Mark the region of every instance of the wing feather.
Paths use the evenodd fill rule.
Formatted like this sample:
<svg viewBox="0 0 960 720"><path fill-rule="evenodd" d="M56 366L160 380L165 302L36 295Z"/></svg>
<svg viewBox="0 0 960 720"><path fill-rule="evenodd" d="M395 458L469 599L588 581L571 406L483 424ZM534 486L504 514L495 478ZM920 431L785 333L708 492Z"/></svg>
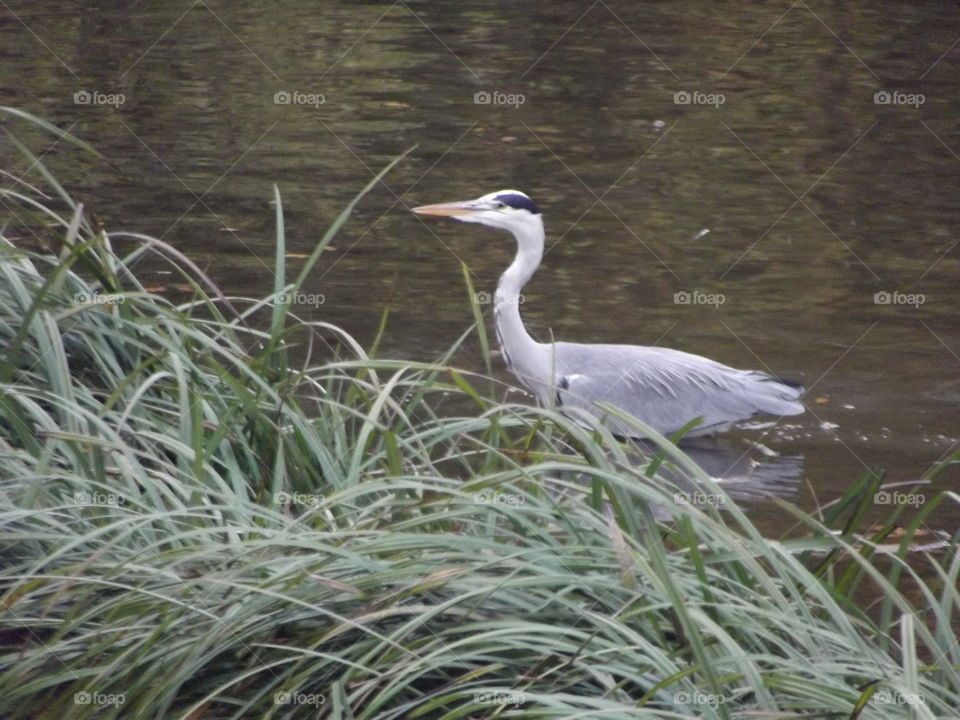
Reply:
<svg viewBox="0 0 960 720"><path fill-rule="evenodd" d="M786 415L802 413L804 409L799 401L803 388L761 372L738 370L697 355L664 348L617 345L587 345L557 342L553 347L555 365L558 378L556 397L561 406L579 407L597 414L596 402L605 402L623 410L664 434L675 432L697 417L704 420L690 435L704 434L759 413ZM619 434L635 435L637 430L616 418L607 418L608 425Z"/></svg>

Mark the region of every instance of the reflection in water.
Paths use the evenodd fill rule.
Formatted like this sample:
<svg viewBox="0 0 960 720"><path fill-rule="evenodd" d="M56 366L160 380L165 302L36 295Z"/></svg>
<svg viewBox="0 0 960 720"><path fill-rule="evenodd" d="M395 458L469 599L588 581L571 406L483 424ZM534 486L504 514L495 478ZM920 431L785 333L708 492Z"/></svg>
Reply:
<svg viewBox="0 0 960 720"><path fill-rule="evenodd" d="M719 483L732 499L740 501L754 501L772 497L787 497L795 493L803 471L803 455L788 456L770 455L752 449L745 451L723 439L718 439L710 446L681 444L681 448L706 474Z"/></svg>
<svg viewBox="0 0 960 720"><path fill-rule="evenodd" d="M742 503L756 502L776 497L789 497L795 494L803 472L803 457L799 455L787 456L774 455L755 447L746 449L733 443L729 437L715 436L681 443L680 450L722 488L730 499ZM725 499L716 495L711 488L699 486L684 469L682 460L667 458L660 467L658 475L676 485L675 502L700 506L716 505L722 509ZM637 459L646 464L659 451L656 447L641 441L642 453Z"/></svg>
<svg viewBox="0 0 960 720"><path fill-rule="evenodd" d="M706 509L710 507L729 508L728 502L734 502L740 505L761 502L775 498L789 498L796 494L803 473L804 459L802 455L780 456L755 443L749 449L734 443L731 436L711 436L682 441L675 454L659 458L662 449L649 441L639 440L629 441L632 446L627 452L627 457L639 475L645 478L653 463L657 463L656 476L642 481L670 485L674 504L691 505ZM588 487L591 481L588 475L563 476L562 481L546 489L557 499L570 495L573 486ZM719 495L713 486L697 482L690 467L691 461L723 490ZM669 521L676 515L669 507L653 504L651 509L656 520Z"/></svg>

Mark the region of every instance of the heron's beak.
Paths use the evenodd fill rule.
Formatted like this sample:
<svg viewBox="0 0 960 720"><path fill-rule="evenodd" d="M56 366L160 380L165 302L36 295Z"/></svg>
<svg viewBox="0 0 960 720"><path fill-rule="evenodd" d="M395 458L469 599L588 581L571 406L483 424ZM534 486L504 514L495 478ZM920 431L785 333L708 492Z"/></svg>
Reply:
<svg viewBox="0 0 960 720"><path fill-rule="evenodd" d="M451 216L455 217L470 214L479 210L472 201L470 202L458 202L427 205L412 208L412 212L419 215L440 216Z"/></svg>

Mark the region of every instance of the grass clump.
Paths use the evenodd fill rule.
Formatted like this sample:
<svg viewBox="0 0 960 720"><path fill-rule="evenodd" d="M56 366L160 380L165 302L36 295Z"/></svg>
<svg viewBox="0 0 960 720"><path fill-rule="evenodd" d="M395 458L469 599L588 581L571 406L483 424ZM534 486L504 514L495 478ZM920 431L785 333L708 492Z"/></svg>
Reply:
<svg viewBox="0 0 960 720"><path fill-rule="evenodd" d="M155 239L104 232L43 168L57 202L22 183L2 192L9 215L0 244L0 687L4 717L337 718L940 718L960 707L960 647L952 627L960 600L957 544L926 558L933 571L922 577L908 561L909 532L897 550L883 550L884 533L860 536L852 519L880 478L864 478L830 516L816 518L784 505L808 531L803 539L766 539L731 502L727 511L676 504L665 466L723 498L724 492L663 438L655 464L638 463L597 423L483 398L476 378L449 366L371 359L345 332L326 324L300 321L287 303L373 181L336 218L297 278L286 283L282 205L277 194L277 283L266 299L228 298L181 255ZM177 304L147 289L130 268L145 252L161 253L194 289L192 300ZM7 239L12 227L31 227L48 251L27 251ZM882 612L863 610L857 596L869 582ZM905 596L900 579L911 579L915 595ZM64 133L20 113L48 132ZM924 512L956 496L941 495Z"/></svg>

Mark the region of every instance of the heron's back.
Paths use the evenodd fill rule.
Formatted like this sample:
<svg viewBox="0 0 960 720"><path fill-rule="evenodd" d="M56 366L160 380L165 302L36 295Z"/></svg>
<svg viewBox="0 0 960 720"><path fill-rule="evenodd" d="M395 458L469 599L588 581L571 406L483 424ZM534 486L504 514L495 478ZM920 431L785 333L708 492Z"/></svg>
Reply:
<svg viewBox="0 0 960 720"><path fill-rule="evenodd" d="M555 373L555 399L561 407L579 407L597 414L596 402L604 402L621 409L664 434L674 433L696 418L703 417L702 423L690 435L706 434L759 413L781 416L802 413L805 409L799 399L804 391L801 386L761 372L739 370L697 355L665 348L624 345L560 343L545 346L550 349ZM636 429L616 418L607 418L607 425L620 434L637 435Z"/></svg>

